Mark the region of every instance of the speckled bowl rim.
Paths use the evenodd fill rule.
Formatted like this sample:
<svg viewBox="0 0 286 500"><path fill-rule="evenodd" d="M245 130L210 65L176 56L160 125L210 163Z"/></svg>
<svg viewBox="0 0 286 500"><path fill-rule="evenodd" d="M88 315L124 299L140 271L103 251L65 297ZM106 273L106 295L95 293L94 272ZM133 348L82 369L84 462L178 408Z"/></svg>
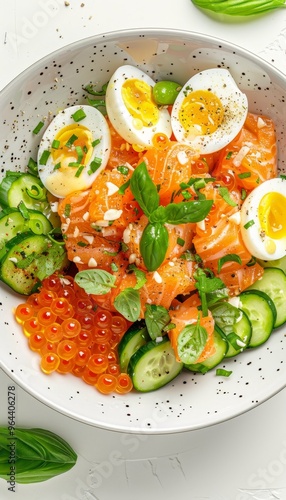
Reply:
<svg viewBox="0 0 286 500"><path fill-rule="evenodd" d="M23 78L30 72L42 67L45 63L57 58L58 55L62 55L66 51L79 49L88 45L93 45L104 40L109 41L113 39L139 37L162 36L176 39L180 37L204 43L213 43L246 58L256 64L264 70L274 74L276 78L286 90L286 75L270 63L264 60L260 57L241 47L220 38L197 32L183 30L159 28L153 28L139 29L135 28L112 31L87 37L68 44L46 55L32 64L19 74L0 91L0 100L4 99L7 92L13 87L14 83ZM98 422L92 418L85 417L75 411L71 411L52 401L44 395L29 387L20 377L11 372L11 368L0 359L0 367L23 389L45 405L62 414L83 423L109 430L122 432L148 434L165 434L195 430L217 424L238 416L261 404L282 390L286 385L286 377L284 382L270 387L268 391L255 402L242 405L240 410L214 415L210 421L194 425L187 425L179 427L169 426L162 428L154 428L142 427L141 425L131 426L113 423L113 424Z"/></svg>

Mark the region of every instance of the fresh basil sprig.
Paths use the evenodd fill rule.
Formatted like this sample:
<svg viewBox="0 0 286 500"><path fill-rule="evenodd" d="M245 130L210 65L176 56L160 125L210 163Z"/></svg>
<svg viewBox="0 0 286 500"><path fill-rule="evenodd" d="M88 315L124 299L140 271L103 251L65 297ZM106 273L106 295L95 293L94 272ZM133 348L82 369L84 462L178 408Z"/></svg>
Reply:
<svg viewBox="0 0 286 500"><path fill-rule="evenodd" d="M148 223L143 231L140 242L140 251L145 265L148 271L154 271L163 263L169 244L169 237L168 232L165 226L166 223L175 225L179 224L199 222L205 218L210 211L213 201L209 200L188 201L179 203L171 203L166 206L159 206L159 196L158 191L149 174L145 163L143 161L134 171L130 180L130 188L136 200L145 214L148 218Z"/></svg>
<svg viewBox="0 0 286 500"><path fill-rule="evenodd" d="M116 277L110 273L104 270L98 269L91 269L78 272L75 276L75 282L89 294L103 295L109 292L111 288L115 288Z"/></svg>
<svg viewBox="0 0 286 500"><path fill-rule="evenodd" d="M208 335L206 329L199 324L199 317L197 323L185 326L179 335L178 340L178 354L182 362L186 364L190 364L195 363L205 347Z"/></svg>
<svg viewBox="0 0 286 500"><path fill-rule="evenodd" d="M146 326L150 337L153 341L158 337L162 336L164 334L163 330L170 322L170 316L167 309L163 306L152 304L146 304L145 319Z"/></svg>
<svg viewBox="0 0 286 500"><path fill-rule="evenodd" d="M11 479L11 467L13 467L13 476L15 476L15 482L25 484L45 481L69 470L74 466L77 460L77 455L68 443L63 439L57 435L47 430L36 428L27 429L21 428L15 428L12 432L6 427L0 427L0 477L8 481Z"/></svg>
<svg viewBox="0 0 286 500"><path fill-rule="evenodd" d="M221 14L225 14L233 16L248 16L265 13L280 7L285 7L285 0L211 0L213 1L205 0L191 0L197 6L204 9L210 10L213 12Z"/></svg>
<svg viewBox="0 0 286 500"><path fill-rule="evenodd" d="M157 189L150 176L147 169L146 165L143 161L134 171L130 180L130 188L133 194L144 213L148 216L158 208L159 204L159 195Z"/></svg>
<svg viewBox="0 0 286 500"><path fill-rule="evenodd" d="M123 315L128 321L134 322L138 320L140 313L141 304L140 297L138 289L133 288L129 287L124 290L118 294L114 301L114 305L115 309Z"/></svg>
<svg viewBox="0 0 286 500"><path fill-rule="evenodd" d="M195 286L199 293L201 301L202 313L204 317L208 315L208 305L207 298L208 294L217 291L215 290L225 289L225 285L222 280L214 276L208 276L206 271L202 269L198 268L194 275L195 281L196 279Z"/></svg>

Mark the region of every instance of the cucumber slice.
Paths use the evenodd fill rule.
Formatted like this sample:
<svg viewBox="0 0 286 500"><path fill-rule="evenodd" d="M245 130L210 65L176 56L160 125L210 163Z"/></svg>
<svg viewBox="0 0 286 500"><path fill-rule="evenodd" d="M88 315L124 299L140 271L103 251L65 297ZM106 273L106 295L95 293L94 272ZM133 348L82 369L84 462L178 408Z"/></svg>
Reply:
<svg viewBox="0 0 286 500"><path fill-rule="evenodd" d="M242 309L240 309L227 302L223 302L222 304L216 303L211 309L216 325L219 327L228 343L228 348L225 357L233 357L246 349L250 341L252 331L252 327L249 319Z"/></svg>
<svg viewBox="0 0 286 500"><path fill-rule="evenodd" d="M5 242L11 239L20 233L28 231L30 229L38 234L47 234L54 228L50 222L40 211L32 210L28 210L29 219L25 219L22 215L20 211L16 209L11 209L6 212L0 216L0 249L4 246Z"/></svg>
<svg viewBox="0 0 286 500"><path fill-rule="evenodd" d="M22 200L28 209L36 209L42 211L49 205L47 198L47 191L43 186L39 178L30 174L23 174L15 176L13 175L6 176L3 180L0 186L0 200L2 206L13 207L17 207ZM34 194L30 196L33 192Z"/></svg>
<svg viewBox="0 0 286 500"><path fill-rule="evenodd" d="M6 252L0 263L0 279L16 292L25 295L31 294L37 285L46 277L58 270L63 270L67 265L68 261L64 247L53 242L44 235L36 235L30 231L19 234L7 242L4 248Z"/></svg>
<svg viewBox="0 0 286 500"><path fill-rule="evenodd" d="M286 272L286 256L272 261L266 261L258 259L257 260L257 261L261 266L265 268L268 267L272 267L281 269L285 274Z"/></svg>
<svg viewBox="0 0 286 500"><path fill-rule="evenodd" d="M281 269L272 267L266 267L264 270L263 276L246 290L252 290L254 289L262 291L270 297L274 303L277 313L276 320L274 324L274 329L280 326L286 322L286 275Z"/></svg>
<svg viewBox="0 0 286 500"><path fill-rule="evenodd" d="M239 306L247 315L252 325L252 332L250 341L247 347L256 347L266 342L273 330L277 315L275 306L271 298L264 292L257 290L248 290L241 293L239 297L240 302Z"/></svg>
<svg viewBox="0 0 286 500"><path fill-rule="evenodd" d="M168 338L163 338L163 340L159 342L155 340L149 342L138 349L132 356L129 363L128 373L132 379L133 383L135 389L141 392L148 392L156 390L164 386L174 379L183 369L183 363L177 361L175 355L174 351Z"/></svg>
<svg viewBox="0 0 286 500"><path fill-rule="evenodd" d="M151 340L148 334L145 322L142 320L134 323L126 332L118 345L118 351L119 361L120 367L122 372L126 373L131 356L143 345L144 345Z"/></svg>
<svg viewBox="0 0 286 500"><path fill-rule="evenodd" d="M217 325L215 325L214 336L214 341L215 353L204 361L200 363L191 364L187 365L185 363L184 367L191 371L205 373L217 366L224 358L227 352L228 348L228 343L223 333Z"/></svg>

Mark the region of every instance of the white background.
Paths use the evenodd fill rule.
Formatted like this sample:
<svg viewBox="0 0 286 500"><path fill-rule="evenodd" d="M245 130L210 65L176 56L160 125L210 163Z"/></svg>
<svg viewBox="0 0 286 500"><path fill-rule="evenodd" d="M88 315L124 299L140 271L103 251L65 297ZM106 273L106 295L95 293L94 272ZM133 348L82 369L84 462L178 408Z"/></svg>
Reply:
<svg viewBox="0 0 286 500"><path fill-rule="evenodd" d="M127 435L98 429L74 421L50 409L27 394L22 389L16 388L16 421L18 426L26 426L47 428L65 438L78 453L78 462L70 472L41 484L16 486L16 493L9 492L6 481L0 480L0 500L16 498L22 500L170 500L182 497L191 500L286 500L286 394L285 390L255 409L230 421L206 429L180 434L157 436ZM222 22L201 12L188 0L71 0L68 6L64 0L0 0L0 89L28 66L50 52L74 41L95 34L127 28L176 28L209 34L237 44L256 53L286 73L286 10L281 9L261 17L240 22ZM7 425L7 388L13 382L0 370L0 425Z"/></svg>

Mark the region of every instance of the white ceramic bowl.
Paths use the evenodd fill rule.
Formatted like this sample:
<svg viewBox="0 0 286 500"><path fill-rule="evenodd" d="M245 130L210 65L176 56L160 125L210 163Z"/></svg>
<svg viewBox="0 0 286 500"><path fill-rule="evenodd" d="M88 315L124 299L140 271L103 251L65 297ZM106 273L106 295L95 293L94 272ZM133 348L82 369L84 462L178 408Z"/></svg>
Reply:
<svg viewBox="0 0 286 500"><path fill-rule="evenodd" d="M285 168L286 150L286 77L273 67L247 51L220 40L203 35L186 32L148 29L144 31L134 30L111 33L82 40L47 56L21 74L0 93L0 145L2 174L7 169L23 170L30 156L35 158L39 139L31 133L40 118L67 106L84 102L83 85L92 82L100 86L106 82L117 67L123 64L137 65L156 79L172 79L183 83L196 72L213 67L228 68L239 86L248 95L250 111L266 114L276 122L279 153L279 167L282 172ZM127 432L166 433L195 429L218 423L247 411L275 394L286 385L286 364L284 352L286 348L286 328L280 328L273 334L268 342L259 348L243 353L236 358L228 360L225 364L233 372L230 378L217 377L214 371L205 375L188 373L181 374L174 382L157 391L145 394L131 393L125 395L105 396L73 376L56 374L47 376L41 372L38 365L39 357L28 348L26 339L14 319L12 310L22 299L1 284L0 315L1 342L0 351L0 366L22 387L42 402L64 414L84 422L103 428Z"/></svg>

